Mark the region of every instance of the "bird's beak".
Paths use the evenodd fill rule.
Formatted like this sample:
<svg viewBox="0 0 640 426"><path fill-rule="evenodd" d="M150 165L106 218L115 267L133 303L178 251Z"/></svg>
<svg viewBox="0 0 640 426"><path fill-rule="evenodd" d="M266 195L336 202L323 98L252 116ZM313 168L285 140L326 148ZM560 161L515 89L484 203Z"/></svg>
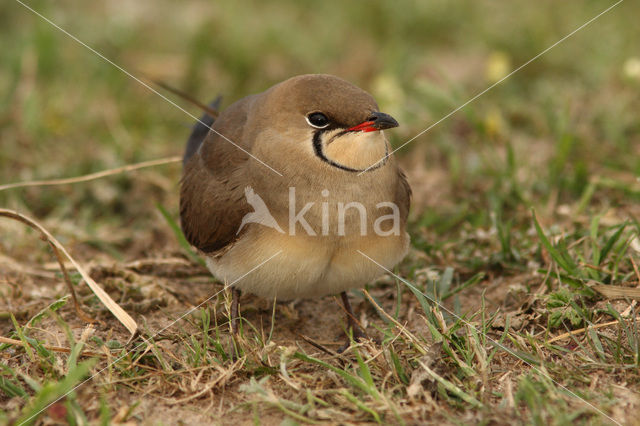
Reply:
<svg viewBox="0 0 640 426"><path fill-rule="evenodd" d="M399 126L399 123L391 116L387 114L379 112L373 112L367 120L361 123L346 130L349 131L358 131L369 132L387 129L392 128Z"/></svg>

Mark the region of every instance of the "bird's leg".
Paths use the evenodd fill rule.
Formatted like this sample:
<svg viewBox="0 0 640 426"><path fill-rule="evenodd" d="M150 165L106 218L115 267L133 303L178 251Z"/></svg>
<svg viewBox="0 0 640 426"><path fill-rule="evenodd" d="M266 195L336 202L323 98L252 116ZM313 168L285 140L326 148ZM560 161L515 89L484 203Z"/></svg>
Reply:
<svg viewBox="0 0 640 426"><path fill-rule="evenodd" d="M342 292L341 296L344 307L347 313L348 328L347 333L349 329L351 329L353 340L358 341L362 339L367 337L365 333L362 329L358 323L356 319L346 292ZM337 350L340 354L350 346L350 339L347 335L347 340L345 344Z"/></svg>
<svg viewBox="0 0 640 426"><path fill-rule="evenodd" d="M239 300L242 292L238 289L232 287L232 299L230 311L231 333L231 340L230 357L233 361L237 360L240 356L237 339L238 333L239 307Z"/></svg>

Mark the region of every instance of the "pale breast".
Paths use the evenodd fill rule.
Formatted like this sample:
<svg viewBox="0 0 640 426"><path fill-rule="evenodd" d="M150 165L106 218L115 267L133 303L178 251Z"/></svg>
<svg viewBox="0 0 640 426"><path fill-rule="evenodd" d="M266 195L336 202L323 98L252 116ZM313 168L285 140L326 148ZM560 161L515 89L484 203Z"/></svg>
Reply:
<svg viewBox="0 0 640 426"><path fill-rule="evenodd" d="M336 294L347 289L361 287L368 282L383 274L385 270L358 252L361 251L388 269L393 268L406 254L409 244L409 236L404 231L398 236L355 236L339 238L333 237L290 236L271 229L264 229L257 225L247 232L246 238L240 239L223 255L218 258L211 257L207 258L207 264L213 275L228 285L232 285L242 290L266 298L282 300L297 298L317 297L329 294Z"/></svg>

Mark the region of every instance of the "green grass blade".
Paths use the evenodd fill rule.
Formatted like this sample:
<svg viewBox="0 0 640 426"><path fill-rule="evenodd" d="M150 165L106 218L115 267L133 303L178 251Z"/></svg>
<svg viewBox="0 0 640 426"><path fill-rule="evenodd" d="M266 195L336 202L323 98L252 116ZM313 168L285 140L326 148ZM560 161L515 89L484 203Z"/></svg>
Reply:
<svg viewBox="0 0 640 426"><path fill-rule="evenodd" d="M485 272L479 272L465 282L461 285L457 287L442 295L441 300L444 301L458 293L480 282L485 276Z"/></svg>
<svg viewBox="0 0 640 426"><path fill-rule="evenodd" d="M364 404L357 398L346 390L342 390L340 394L344 396L348 400L355 405L361 410L370 414L374 419L377 423L381 423L381 420L377 412L368 407Z"/></svg>
<svg viewBox="0 0 640 426"><path fill-rule="evenodd" d="M472 396L466 393L453 383L443 377L439 375L422 362L419 362L420 364L427 372L430 375L448 391L452 394L458 397L474 407L481 407L484 405L482 403Z"/></svg>
<svg viewBox="0 0 640 426"><path fill-rule="evenodd" d="M601 251L598 265L602 263L621 236L628 224L626 221L625 223L619 225L617 230L607 241Z"/></svg>
<svg viewBox="0 0 640 426"><path fill-rule="evenodd" d="M296 352L293 357L306 362L317 364L334 372L344 379L349 384L367 394L371 394L371 390L368 384L361 377L350 374L342 369L336 367L323 361L300 352ZM379 396L377 389L372 396L378 398Z"/></svg>
<svg viewBox="0 0 640 426"><path fill-rule="evenodd" d="M96 359L92 359L79 364L68 373L67 376L58 382L48 383L42 386L41 390L33 397L30 403L25 410L23 416L15 423L21 425L30 425L34 423L46 407L54 401L65 395L75 387L89 372L91 368L95 363Z"/></svg>
<svg viewBox="0 0 640 426"><path fill-rule="evenodd" d="M568 256L563 256L558 250L549 240L542 229L537 219L536 212L532 210L533 219L535 228L540 239L543 245L547 250L552 258L560 267L566 271L571 274L576 275L577 269L576 265L571 260Z"/></svg>

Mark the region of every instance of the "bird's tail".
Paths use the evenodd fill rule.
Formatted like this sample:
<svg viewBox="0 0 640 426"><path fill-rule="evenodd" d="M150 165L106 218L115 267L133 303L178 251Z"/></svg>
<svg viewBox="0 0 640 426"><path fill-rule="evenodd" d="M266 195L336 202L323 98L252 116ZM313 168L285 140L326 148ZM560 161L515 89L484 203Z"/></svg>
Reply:
<svg viewBox="0 0 640 426"><path fill-rule="evenodd" d="M195 124L192 129L192 131L188 139L185 152L183 159L183 164L185 164L198 149L208 133L209 129L214 124L215 118L209 112L205 112ZM209 104L209 109L218 110L221 103L222 97L219 96Z"/></svg>

